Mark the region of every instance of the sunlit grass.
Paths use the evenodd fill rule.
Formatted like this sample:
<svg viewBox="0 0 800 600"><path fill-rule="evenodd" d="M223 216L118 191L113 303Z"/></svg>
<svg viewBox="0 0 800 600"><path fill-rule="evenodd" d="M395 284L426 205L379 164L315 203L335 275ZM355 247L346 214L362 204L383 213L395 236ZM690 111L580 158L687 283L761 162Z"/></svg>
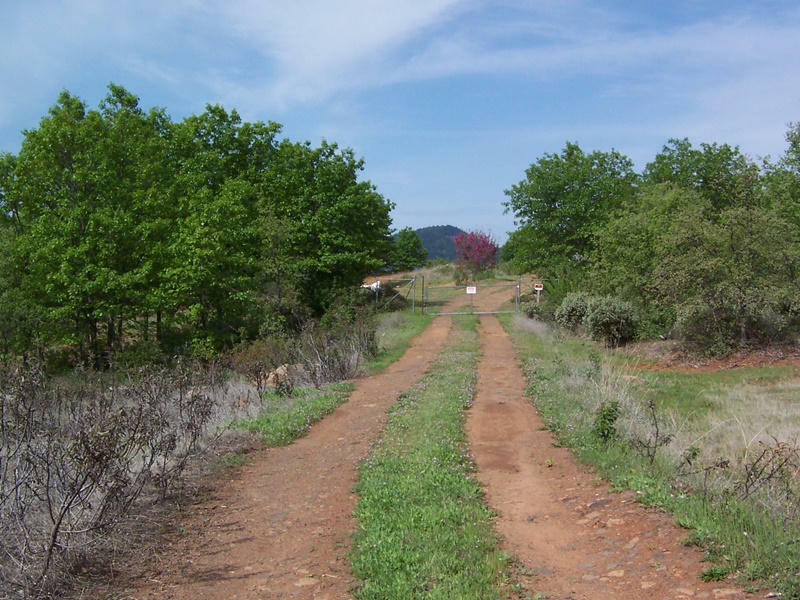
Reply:
<svg viewBox="0 0 800 600"><path fill-rule="evenodd" d="M379 318L376 333L378 352L369 362L368 368L369 374L376 374L401 357L410 344L414 337L420 334L431 321L432 316L423 314L420 306L416 312L406 311L381 314Z"/></svg>
<svg viewBox="0 0 800 600"><path fill-rule="evenodd" d="M264 395L262 411L256 417L240 420L235 423L236 427L258 433L265 443L272 446L286 445L306 433L311 426L346 401L354 386L350 383L336 383L317 388L312 387L296 388L291 395L283 396L273 390Z"/></svg>
<svg viewBox="0 0 800 600"><path fill-rule="evenodd" d="M458 319L455 325L455 338L443 352L428 375L401 398L392 409L385 431L361 466L357 491L360 495L356 515L359 521L351 557L354 574L362 581L354 594L359 598L460 598L501 598L507 559L497 548L491 525L492 514L483 503L480 485L471 475L474 468L465 440L464 411L472 402L476 378L477 342L473 319Z"/></svg>

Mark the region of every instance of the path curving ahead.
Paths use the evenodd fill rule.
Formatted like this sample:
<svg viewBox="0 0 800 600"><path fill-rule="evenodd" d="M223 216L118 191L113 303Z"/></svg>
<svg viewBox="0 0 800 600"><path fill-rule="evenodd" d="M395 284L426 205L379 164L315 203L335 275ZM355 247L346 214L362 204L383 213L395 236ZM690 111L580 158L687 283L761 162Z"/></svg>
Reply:
<svg viewBox="0 0 800 600"><path fill-rule="evenodd" d="M520 575L532 597L536 592L551 600L592 600L599 599L640 600L737 599L749 597L735 586L721 582L703 583L698 576L705 567L697 550L681 546L680 539L686 535L666 514L637 505L631 493L618 494L574 462L569 450L553 446L553 439L529 401L523 396L526 385L510 339L496 317L483 316L479 326L481 345L476 398L467 420L468 435L488 504L499 513L495 523L506 550L523 566Z"/></svg>

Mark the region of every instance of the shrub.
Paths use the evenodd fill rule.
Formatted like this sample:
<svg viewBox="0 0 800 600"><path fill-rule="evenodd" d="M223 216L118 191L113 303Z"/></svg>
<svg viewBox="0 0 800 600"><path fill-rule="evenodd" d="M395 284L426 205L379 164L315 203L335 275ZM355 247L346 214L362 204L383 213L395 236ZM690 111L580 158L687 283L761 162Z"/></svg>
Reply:
<svg viewBox="0 0 800 600"><path fill-rule="evenodd" d="M559 325L574 332L582 323L586 314L590 296L584 292L571 292L566 295L554 314L554 318Z"/></svg>
<svg viewBox="0 0 800 600"><path fill-rule="evenodd" d="M302 366L316 387L326 383L341 381L357 376L365 359L375 355L377 351L375 312L360 310L330 310L318 321L309 321L299 335L293 349L294 361Z"/></svg>
<svg viewBox="0 0 800 600"><path fill-rule="evenodd" d="M588 302L583 322L584 326L591 337L596 340L602 340L609 346L615 347L632 339L635 333L637 321L636 310L631 303L612 297L595 297Z"/></svg>
<svg viewBox="0 0 800 600"><path fill-rule="evenodd" d="M619 400L612 400L610 401L603 401L597 408L593 425L592 432L597 438L607 444L618 436L617 423L620 413L621 407Z"/></svg>
<svg viewBox="0 0 800 600"><path fill-rule="evenodd" d="M108 377L89 372L63 386L47 379L40 365L17 366L0 365L0 520L3 526L0 530L0 597L48 597L64 584L74 566L98 556L112 541L111 532L145 490L158 491L162 498L179 481L190 458L200 450L202 438L214 413L212 394L219 382L214 371L181 362L173 369L142 369L122 385L108 381Z"/></svg>
<svg viewBox="0 0 800 600"><path fill-rule="evenodd" d="M737 345L758 344L767 344L788 339L795 333L793 314L778 302L756 296L746 304L732 294L719 294L713 304L696 297L678 306L674 330L676 335L689 344L709 355L720 355L728 352Z"/></svg>

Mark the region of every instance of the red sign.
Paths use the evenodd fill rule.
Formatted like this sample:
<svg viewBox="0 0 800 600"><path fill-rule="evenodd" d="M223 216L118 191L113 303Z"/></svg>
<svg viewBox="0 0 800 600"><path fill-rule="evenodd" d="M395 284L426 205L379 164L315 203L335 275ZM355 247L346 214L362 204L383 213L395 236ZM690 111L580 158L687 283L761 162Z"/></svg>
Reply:
<svg viewBox="0 0 800 600"><path fill-rule="evenodd" d="M537 283L533 285L535 291L542 291L543 289L543 284L541 283Z"/></svg>

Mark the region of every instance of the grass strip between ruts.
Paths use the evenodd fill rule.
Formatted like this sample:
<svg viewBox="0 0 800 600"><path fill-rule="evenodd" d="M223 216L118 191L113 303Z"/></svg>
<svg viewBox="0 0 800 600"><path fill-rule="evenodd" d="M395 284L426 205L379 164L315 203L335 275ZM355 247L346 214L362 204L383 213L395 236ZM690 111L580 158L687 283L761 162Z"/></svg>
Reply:
<svg viewBox="0 0 800 600"><path fill-rule="evenodd" d="M361 465L356 491L361 495L355 513L359 521L351 555L353 571L361 583L354 593L359 599L386 598L501 598L507 573L507 556L499 551L491 523L493 515L483 502L480 484L473 476L474 467L465 438L465 409L471 405L475 393L477 350L477 337L474 318L456 320L451 338L429 373L400 398L391 410L385 430Z"/></svg>

